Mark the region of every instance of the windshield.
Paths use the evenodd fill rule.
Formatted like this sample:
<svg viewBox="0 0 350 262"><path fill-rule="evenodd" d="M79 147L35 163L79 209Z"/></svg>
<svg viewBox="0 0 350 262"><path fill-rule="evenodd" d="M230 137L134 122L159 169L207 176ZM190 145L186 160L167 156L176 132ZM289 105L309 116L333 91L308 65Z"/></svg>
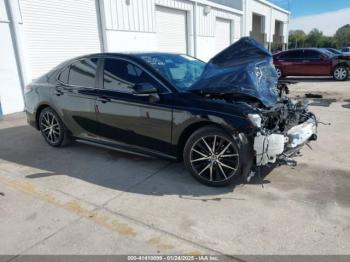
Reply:
<svg viewBox="0 0 350 262"><path fill-rule="evenodd" d="M334 57L336 54L332 52L327 49L323 48L322 48L318 50L322 51L321 52L329 57Z"/></svg>
<svg viewBox="0 0 350 262"><path fill-rule="evenodd" d="M331 48L327 48L326 50L334 54L341 54L343 53L338 50Z"/></svg>
<svg viewBox="0 0 350 262"><path fill-rule="evenodd" d="M155 69L174 85L179 91L187 91L189 87L193 85L201 76L205 67L206 63L192 57L186 55L170 54L143 54L139 56L142 59Z"/></svg>

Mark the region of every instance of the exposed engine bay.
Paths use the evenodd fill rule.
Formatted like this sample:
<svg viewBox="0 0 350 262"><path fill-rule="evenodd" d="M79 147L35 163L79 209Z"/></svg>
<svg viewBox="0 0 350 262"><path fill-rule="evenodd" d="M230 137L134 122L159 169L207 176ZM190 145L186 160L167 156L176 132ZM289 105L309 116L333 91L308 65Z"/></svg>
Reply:
<svg viewBox="0 0 350 262"><path fill-rule="evenodd" d="M274 163L285 164L294 166L297 163L292 158L298 154L302 146L309 142L317 139L317 120L315 115L308 110L308 101L291 99L287 95L289 91L287 83L278 83L277 90L279 98L277 103L271 107L267 107L257 99L245 95L225 94L217 94L213 93L207 94L201 94L211 99L221 100L228 103L246 103L257 113L251 114L247 116L256 128L253 134L249 134L253 141L253 148L255 152L255 166L262 166Z"/></svg>
<svg viewBox="0 0 350 262"><path fill-rule="evenodd" d="M261 123L257 123L257 131L254 138L254 149L256 153L256 165L260 166L276 162L294 165L297 163L290 158L296 155L301 147L310 141L317 139L317 120L314 114L308 111L308 105L307 101L302 101L294 100L284 96L274 107L267 109L260 109Z"/></svg>

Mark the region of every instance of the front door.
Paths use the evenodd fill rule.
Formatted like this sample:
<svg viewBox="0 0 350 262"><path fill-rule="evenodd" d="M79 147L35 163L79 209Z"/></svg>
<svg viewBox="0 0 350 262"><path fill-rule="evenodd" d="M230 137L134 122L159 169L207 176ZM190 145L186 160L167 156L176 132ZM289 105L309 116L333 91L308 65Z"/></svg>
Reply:
<svg viewBox="0 0 350 262"><path fill-rule="evenodd" d="M281 58L282 68L283 73L288 76L296 76L305 75L305 71L303 67L303 63L304 55L303 50L293 50L286 52L283 58Z"/></svg>
<svg viewBox="0 0 350 262"><path fill-rule="evenodd" d="M101 86L99 97L96 102L97 117L100 124L100 136L112 142L117 142L122 145L127 145L155 151L159 151L168 154L172 154L173 148L171 144L172 112L170 99L171 95L167 89L142 68L129 60L113 58L105 58L101 72L102 76L99 82ZM150 99L150 96L146 95L135 94L133 87L137 84L142 83L150 84L158 89L159 99Z"/></svg>

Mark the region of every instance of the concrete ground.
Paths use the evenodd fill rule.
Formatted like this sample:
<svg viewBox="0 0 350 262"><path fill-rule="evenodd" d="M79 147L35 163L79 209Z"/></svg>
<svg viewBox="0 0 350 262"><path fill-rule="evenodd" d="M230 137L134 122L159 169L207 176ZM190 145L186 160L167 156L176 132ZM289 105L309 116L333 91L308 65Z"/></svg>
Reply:
<svg viewBox="0 0 350 262"><path fill-rule="evenodd" d="M276 168L264 178L264 188L256 181L250 184L239 185L223 188L210 188L198 183L187 173L182 164L140 157L76 143L64 148L57 149L48 146L37 131L27 125L23 113L5 117L0 124L0 254L14 255L23 254L233 254L237 255L252 254L350 254L350 108L350 82L337 83L329 80L311 81L302 79L301 83L291 87L293 95L303 96L305 92L319 92L331 101L315 101L311 109L319 116L320 120L331 125L319 125L319 141L312 143L312 151L307 147L303 150L297 168L282 167Z"/></svg>

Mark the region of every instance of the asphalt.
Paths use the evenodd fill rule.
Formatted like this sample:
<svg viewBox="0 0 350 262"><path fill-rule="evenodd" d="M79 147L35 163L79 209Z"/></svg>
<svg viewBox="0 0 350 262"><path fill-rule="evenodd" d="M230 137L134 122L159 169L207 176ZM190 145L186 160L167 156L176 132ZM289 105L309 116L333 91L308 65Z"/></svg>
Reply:
<svg viewBox="0 0 350 262"><path fill-rule="evenodd" d="M305 92L322 94L325 99L333 99L326 106L317 104L310 107L325 125L319 125L319 140L311 144L312 149L304 148L297 167L293 169L285 166L266 171L262 182L256 178L251 184L239 184L223 188L210 188L198 183L187 173L182 164L127 154L77 143L60 149L49 147L44 141L39 132L28 126L23 113L8 115L0 123L0 253L12 256L27 254L228 254L232 255L269 254L329 254L350 254L350 139L349 135L350 121L350 109L346 107L350 102L350 82L337 83L330 80L310 81L301 78L302 82L291 87L292 95L302 97Z"/></svg>

